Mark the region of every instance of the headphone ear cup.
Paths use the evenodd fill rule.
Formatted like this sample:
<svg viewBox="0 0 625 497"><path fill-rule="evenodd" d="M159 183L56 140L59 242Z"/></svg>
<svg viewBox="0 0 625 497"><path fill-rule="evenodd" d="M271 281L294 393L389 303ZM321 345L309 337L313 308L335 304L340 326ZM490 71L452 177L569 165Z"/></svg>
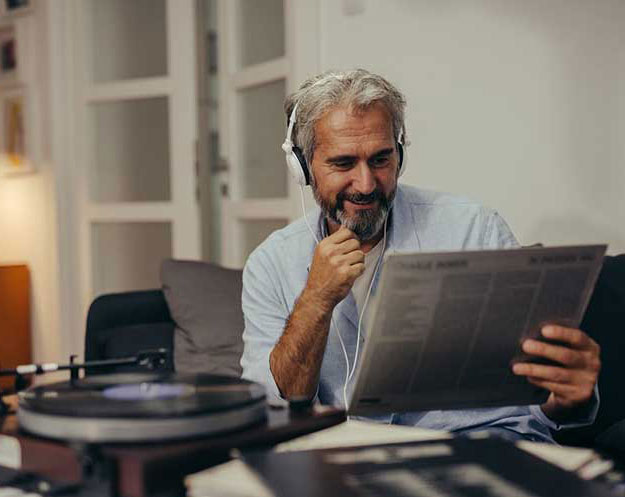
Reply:
<svg viewBox="0 0 625 497"><path fill-rule="evenodd" d="M287 154L287 162L292 175L298 184L302 186L306 186L310 184L310 175L305 158L300 148L294 145L290 154Z"/></svg>
<svg viewBox="0 0 625 497"><path fill-rule="evenodd" d="M399 177L403 174L405 170L404 161L404 150L403 145L399 142L398 141L397 146L399 157L398 177Z"/></svg>
<svg viewBox="0 0 625 497"><path fill-rule="evenodd" d="M306 179L301 166L296 156L293 152L291 152L286 154L286 162L290 173L292 177L298 185L302 186L306 186Z"/></svg>

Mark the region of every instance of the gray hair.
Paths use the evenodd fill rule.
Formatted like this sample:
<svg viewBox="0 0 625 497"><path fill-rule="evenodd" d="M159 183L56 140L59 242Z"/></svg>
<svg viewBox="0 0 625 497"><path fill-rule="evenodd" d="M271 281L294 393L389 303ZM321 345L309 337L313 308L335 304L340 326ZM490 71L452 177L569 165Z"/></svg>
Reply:
<svg viewBox="0 0 625 497"><path fill-rule="evenodd" d="M295 105L297 105L296 120L292 133L292 142L302 150L307 163L311 165L316 144L315 135L315 126L319 119L333 107L340 105L354 106L358 109L364 109L378 102L383 103L391 116L394 139L398 142L401 137L402 144L406 143L405 122L405 117L404 113L406 101L402 93L384 78L363 69L356 69L342 72L328 71L310 78L303 83L298 90L286 98L284 108L287 118L287 126Z"/></svg>

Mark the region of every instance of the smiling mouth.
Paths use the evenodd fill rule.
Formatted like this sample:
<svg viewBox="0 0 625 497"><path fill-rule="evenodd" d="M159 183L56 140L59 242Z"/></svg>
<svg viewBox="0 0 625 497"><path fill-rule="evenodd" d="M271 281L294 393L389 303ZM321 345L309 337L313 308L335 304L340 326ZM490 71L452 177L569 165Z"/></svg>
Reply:
<svg viewBox="0 0 625 497"><path fill-rule="evenodd" d="M344 201L347 202L353 205L357 208L368 208L372 207L376 204L377 200L372 200L364 202L361 201L349 200Z"/></svg>
<svg viewBox="0 0 625 497"><path fill-rule="evenodd" d="M366 210L372 210L382 206L385 202L385 197L381 191L377 189L368 194L356 193L349 194L347 193L339 193L337 196L337 201L336 205L339 210L345 208L347 203L351 204L349 210L357 211Z"/></svg>

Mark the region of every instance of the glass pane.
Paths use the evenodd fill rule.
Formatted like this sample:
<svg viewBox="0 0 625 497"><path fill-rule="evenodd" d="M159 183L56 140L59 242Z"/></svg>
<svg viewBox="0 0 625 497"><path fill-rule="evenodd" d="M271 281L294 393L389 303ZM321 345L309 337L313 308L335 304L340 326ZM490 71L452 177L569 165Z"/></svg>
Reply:
<svg viewBox="0 0 625 497"><path fill-rule="evenodd" d="M239 0L238 23L239 42L240 46L239 53L240 66L244 67L284 56L285 52L284 17L283 0Z"/></svg>
<svg viewBox="0 0 625 497"><path fill-rule="evenodd" d="M169 117L166 97L93 104L89 110L92 114L94 134L94 145L92 167L90 174L90 199L95 202L150 201L166 201L170 199L169 144Z"/></svg>
<svg viewBox="0 0 625 497"><path fill-rule="evenodd" d="M166 0L90 0L86 7L88 17L87 24L92 29L86 33L92 44L92 54L89 58L92 65L92 80L97 83L133 78L163 76L167 74Z"/></svg>
<svg viewBox="0 0 625 497"><path fill-rule="evenodd" d="M163 259L170 258L172 253L171 232L171 225L167 222L131 222L125 223L92 223L91 228L92 258L93 292L95 296L106 293L144 289L160 288L160 265Z"/></svg>
<svg viewBox="0 0 625 497"><path fill-rule="evenodd" d="M243 249L244 262L252 251L269 236L272 232L281 228L288 224L288 220L284 219L272 219L270 220L255 220L241 221L241 241Z"/></svg>
<svg viewBox="0 0 625 497"><path fill-rule="evenodd" d="M239 97L241 136L241 145L240 184L243 198L256 198L283 197L287 196L287 172L284 154L280 146L284 140L285 130L285 118L282 110L285 96L285 83L283 79L275 82L251 88L240 92Z"/></svg>

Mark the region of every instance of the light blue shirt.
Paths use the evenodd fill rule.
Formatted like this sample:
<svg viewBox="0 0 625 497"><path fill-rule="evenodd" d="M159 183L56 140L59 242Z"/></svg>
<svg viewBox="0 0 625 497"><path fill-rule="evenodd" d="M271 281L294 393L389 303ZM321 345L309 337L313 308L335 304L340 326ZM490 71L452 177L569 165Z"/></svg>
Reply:
<svg viewBox="0 0 625 497"><path fill-rule="evenodd" d="M241 361L243 378L264 384L270 401L280 401L281 395L269 367L269 356L282 333L295 302L305 286L316 243L302 218L273 233L250 255L243 273L242 305L245 321L245 329L243 334L244 350ZM393 206L387 234L386 253L400 252L491 249L518 247L518 243L505 221L494 211L466 198L423 190L399 184ZM561 429L560 425L547 418L538 405L462 410L412 412L378 417L376 421L452 431L490 430L510 439L522 438L553 442L549 429ZM346 367L343 351L336 333L332 325L323 359L317 395L320 403L343 406L343 389ZM356 347L358 314L352 292L336 306L333 315L333 323L339 328L352 366ZM315 208L307 217L320 240L325 235L319 208ZM598 400L595 393L594 401L583 418L565 426L578 426L591 423L596 415ZM379 270L374 283L374 292L379 274Z"/></svg>

